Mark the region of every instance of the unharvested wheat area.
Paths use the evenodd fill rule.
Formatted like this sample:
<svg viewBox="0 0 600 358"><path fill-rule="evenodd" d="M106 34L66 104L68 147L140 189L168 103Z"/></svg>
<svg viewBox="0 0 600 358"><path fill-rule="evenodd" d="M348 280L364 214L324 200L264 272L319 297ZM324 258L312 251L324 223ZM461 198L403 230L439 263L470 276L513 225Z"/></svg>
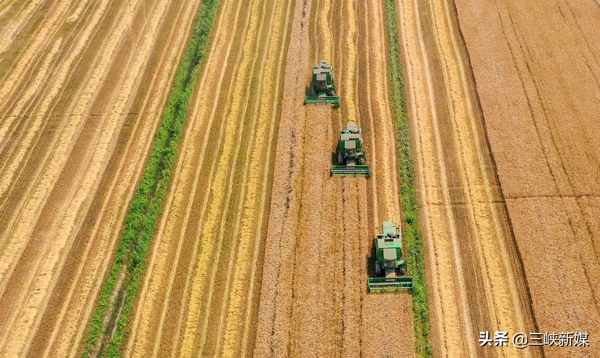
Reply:
<svg viewBox="0 0 600 358"><path fill-rule="evenodd" d="M339 0L0 0L0 357L134 356L139 357L245 356L300 357L463 357L594 357L600 343L600 113L600 1L596 0L377 0L361 1ZM590 337L588 347L480 347L480 332L586 332Z"/></svg>

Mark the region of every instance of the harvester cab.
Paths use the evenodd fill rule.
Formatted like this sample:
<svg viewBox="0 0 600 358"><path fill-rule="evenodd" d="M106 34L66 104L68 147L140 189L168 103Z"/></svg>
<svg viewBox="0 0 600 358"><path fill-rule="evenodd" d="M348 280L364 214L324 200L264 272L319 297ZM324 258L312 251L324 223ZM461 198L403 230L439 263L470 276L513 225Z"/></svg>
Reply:
<svg viewBox="0 0 600 358"><path fill-rule="evenodd" d="M331 167L331 176L336 175L365 175L368 179L371 173L369 165L365 165L366 159L366 155L363 149L362 131L356 123L348 122L346 130L341 130L337 151L337 163Z"/></svg>
<svg viewBox="0 0 600 358"><path fill-rule="evenodd" d="M339 96L336 96L336 88L334 83L333 68L325 61L321 61L319 66L313 67L313 72L311 86L311 95L305 97L304 105L309 103L318 104L333 104L335 108L339 107L339 103L340 101Z"/></svg>
<svg viewBox="0 0 600 358"><path fill-rule="evenodd" d="M368 279L368 286L369 292L390 293L397 293L401 292L412 293L414 288L413 276L405 276L407 269L406 261L402 257L402 240L400 228L392 222L386 221L383 224L382 234L378 234L374 241L376 258L375 263L375 273L377 277Z"/></svg>

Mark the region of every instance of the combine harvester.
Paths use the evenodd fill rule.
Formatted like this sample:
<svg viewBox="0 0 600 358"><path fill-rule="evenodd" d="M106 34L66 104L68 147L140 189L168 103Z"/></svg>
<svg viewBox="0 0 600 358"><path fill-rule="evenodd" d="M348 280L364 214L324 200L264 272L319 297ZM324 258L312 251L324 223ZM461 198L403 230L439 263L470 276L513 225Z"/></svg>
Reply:
<svg viewBox="0 0 600 358"><path fill-rule="evenodd" d="M368 289L370 293L413 293L414 287L413 276L405 276L407 269L406 260L402 259L402 240L400 227L389 221L383 222L383 229L382 234L378 234L375 240L375 252L376 256L375 267L375 272L378 277L368 279Z"/></svg>
<svg viewBox="0 0 600 358"><path fill-rule="evenodd" d="M311 95L305 97L304 104L333 104L335 109L340 106L340 100L339 96L336 96L336 90L334 82L333 69L326 61L321 61L319 66L315 66L313 69L311 88Z"/></svg>
<svg viewBox="0 0 600 358"><path fill-rule="evenodd" d="M358 127L356 123L348 122L346 131L341 131L340 138L337 150L337 165L333 165L331 168L331 176L336 175L365 175L368 179L371 174L370 166L364 164L366 161L366 155L363 149L362 130Z"/></svg>

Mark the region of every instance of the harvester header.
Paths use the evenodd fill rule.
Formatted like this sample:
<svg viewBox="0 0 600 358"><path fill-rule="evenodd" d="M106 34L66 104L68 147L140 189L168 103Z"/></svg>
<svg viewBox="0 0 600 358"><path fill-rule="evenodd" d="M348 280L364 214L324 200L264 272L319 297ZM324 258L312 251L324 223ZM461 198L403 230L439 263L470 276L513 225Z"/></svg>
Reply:
<svg viewBox="0 0 600 358"><path fill-rule="evenodd" d="M407 277L385 278L369 278L368 285L369 293L413 293L414 287L413 276L405 276Z"/></svg>
<svg viewBox="0 0 600 358"><path fill-rule="evenodd" d="M336 88L334 83L333 68L325 61L321 61L319 66L313 67L313 70L311 86L311 95L305 97L304 104L333 104L335 109L340 106L340 98L336 94Z"/></svg>
<svg viewBox="0 0 600 358"><path fill-rule="evenodd" d="M385 221L383 225L382 233L377 235L374 241L375 247L375 271L376 277L368 279L368 288L370 293L413 293L414 283L412 276L405 276L407 269L406 260L403 259L402 248L402 240L400 227L389 221Z"/></svg>

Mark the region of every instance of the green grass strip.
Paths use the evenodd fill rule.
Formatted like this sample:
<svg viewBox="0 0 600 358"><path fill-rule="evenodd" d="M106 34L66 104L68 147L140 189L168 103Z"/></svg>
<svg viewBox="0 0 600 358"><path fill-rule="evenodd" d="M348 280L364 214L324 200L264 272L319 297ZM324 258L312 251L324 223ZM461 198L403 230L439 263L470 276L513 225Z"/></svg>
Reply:
<svg viewBox="0 0 600 358"><path fill-rule="evenodd" d="M146 267L146 259L151 240L162 212L163 200L169 189L177 152L184 130L190 98L198 76L219 2L218 0L203 0L196 19L192 34L176 74L174 83L171 91L140 183L130 206L113 264L103 284L94 313L88 325L87 336L82 356L87 358L98 348L98 343L103 340L98 356L121 357L123 345L129 340L130 330L128 326L132 313L132 309L141 287ZM111 332L104 332L103 322L108 309L113 309L109 322L116 323L116 330L112 339L108 342ZM117 282L124 277L115 299L111 302L110 297L114 294ZM114 324L108 324L109 329L115 328Z"/></svg>
<svg viewBox="0 0 600 358"><path fill-rule="evenodd" d="M408 266L415 282L413 301L413 313L415 340L415 350L418 357L432 357L433 353L430 341L430 331L427 294L425 283L425 267L422 237L419 225L418 207L415 185L415 173L412 152L412 147L404 87L400 46L396 16L395 0L386 0L386 18L389 46L389 68L392 103L392 108L396 124L400 180L400 192L402 203L405 235L404 239L408 254Z"/></svg>

